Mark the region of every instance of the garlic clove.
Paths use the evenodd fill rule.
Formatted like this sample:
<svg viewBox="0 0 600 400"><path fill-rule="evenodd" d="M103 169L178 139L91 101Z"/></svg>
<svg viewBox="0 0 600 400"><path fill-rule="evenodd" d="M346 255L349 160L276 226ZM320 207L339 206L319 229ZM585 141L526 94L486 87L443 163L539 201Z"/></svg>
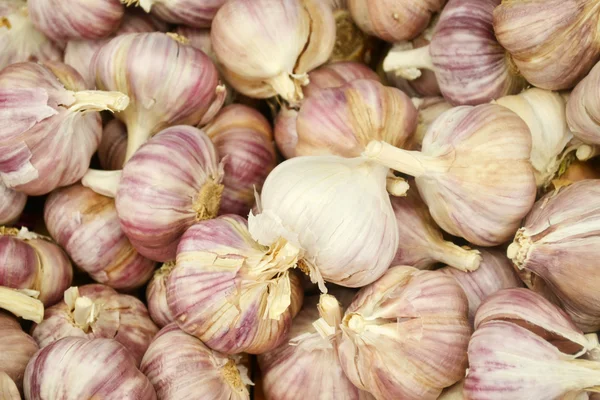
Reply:
<svg viewBox="0 0 600 400"><path fill-rule="evenodd" d="M596 64L591 70L587 76L582 79L571 93L567 104L566 115L568 124L576 138L589 145L600 145L600 127L598 123L598 108L600 104L600 100L594 91L594 89L598 84L600 77L600 64ZM591 158L591 154L583 154L594 152L589 146L580 154L580 150L578 150L578 159L584 159Z"/></svg>
<svg viewBox="0 0 600 400"><path fill-rule="evenodd" d="M21 215L25 207L27 200L27 195L10 189L5 186L0 179L0 225L9 225L17 221Z"/></svg>
<svg viewBox="0 0 600 400"><path fill-rule="evenodd" d="M29 360L39 349L35 341L21 329L19 322L11 316L5 313L0 311L0 334L2 338L0 342L0 397L4 400L11 399L6 393L16 393L16 399L20 399L18 390L22 390L23 377L25 369Z"/></svg>
<svg viewBox="0 0 600 400"><path fill-rule="evenodd" d="M14 381L4 372L0 370L0 398L7 400L22 400L18 389Z"/></svg>
<svg viewBox="0 0 600 400"><path fill-rule="evenodd" d="M336 42L331 38L336 38L336 22L329 4L320 0L301 0L302 5L308 14L310 21L310 31L308 40L303 51L299 57L295 69L296 74L310 71L327 62L330 58Z"/></svg>
<svg viewBox="0 0 600 400"><path fill-rule="evenodd" d="M97 153L101 167L105 170L119 170L123 168L125 160L125 156L127 144L127 133L126 126L120 121L116 119L113 119L106 124L103 129L102 139L99 145Z"/></svg>
<svg viewBox="0 0 600 400"><path fill-rule="evenodd" d="M146 289L146 298L148 307L148 311L155 324L160 328L164 327L175 320L168 305L167 298L167 281L171 272L175 267L175 261L171 261L165 263L155 272Z"/></svg>

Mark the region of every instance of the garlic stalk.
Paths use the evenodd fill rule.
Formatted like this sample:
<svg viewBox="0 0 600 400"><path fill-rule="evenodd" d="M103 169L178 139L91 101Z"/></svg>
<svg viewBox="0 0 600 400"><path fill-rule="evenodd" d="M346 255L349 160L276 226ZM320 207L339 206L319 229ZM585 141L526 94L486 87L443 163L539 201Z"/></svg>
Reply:
<svg viewBox="0 0 600 400"><path fill-rule="evenodd" d="M4 372L0 370L0 398L7 400L22 400L18 389L14 381Z"/></svg>
<svg viewBox="0 0 600 400"><path fill-rule="evenodd" d="M16 390L17 396L22 387L23 378L26 366L31 357L40 349L31 336L24 332L16 319L0 311L0 336L2 339L0 342L0 398L11 400L2 391L3 385L8 385L9 380L14 386L14 391ZM1 374L5 374L4 379Z"/></svg>
<svg viewBox="0 0 600 400"><path fill-rule="evenodd" d="M156 270L146 289L146 302L148 306L148 312L155 324L160 328L164 327L175 320L168 305L167 298L167 281L171 272L175 267L175 261L171 261L163 264L160 269Z"/></svg>
<svg viewBox="0 0 600 400"><path fill-rule="evenodd" d="M119 0L129 6L136 5L142 8L145 12L150 13L163 20L172 24L182 24L197 28L201 28L210 27L213 18L220 7L224 4L226 0Z"/></svg>
<svg viewBox="0 0 600 400"><path fill-rule="evenodd" d="M568 100L566 113L568 124L572 131L574 136L586 144L594 146L588 146L578 149L577 155L580 160L584 160L590 158L599 151L593 147L600 145L600 125L598 122L598 97L594 89L598 85L600 77L600 64L596 64L587 76L580 81L572 92Z"/></svg>
<svg viewBox="0 0 600 400"><path fill-rule="evenodd" d="M25 207L27 200L27 195L13 190L6 187L0 179L0 225L10 225L18 220Z"/></svg>
<svg viewBox="0 0 600 400"><path fill-rule="evenodd" d="M126 127L122 122L117 119L113 119L106 124L103 129L102 138L98 148L98 156L101 167L105 170L119 170L123 168L125 162L125 158L127 143L127 132Z"/></svg>

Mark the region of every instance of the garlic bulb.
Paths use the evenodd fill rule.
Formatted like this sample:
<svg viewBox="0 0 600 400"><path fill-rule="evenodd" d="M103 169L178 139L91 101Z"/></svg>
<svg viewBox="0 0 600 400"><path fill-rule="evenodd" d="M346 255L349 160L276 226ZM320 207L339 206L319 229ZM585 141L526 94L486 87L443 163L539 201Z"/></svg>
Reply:
<svg viewBox="0 0 600 400"><path fill-rule="evenodd" d="M371 56L371 52L373 45L373 38L361 31L355 23L351 14L346 0L328 0L333 11L333 15L336 23L336 31L335 44L328 62L332 63L346 61L361 61L369 64Z"/></svg>
<svg viewBox="0 0 600 400"><path fill-rule="evenodd" d="M0 0L0 70L11 64L29 61L38 61L42 62L51 61L61 61L62 57L62 50L60 46L54 43L34 27L29 16L27 9L27 3L23 0Z"/></svg>
<svg viewBox="0 0 600 400"><path fill-rule="evenodd" d="M182 237L178 248L176 266L171 272L167 281L167 297L169 308L179 327L185 332L198 338L209 347L226 354L246 353L259 354L277 347L286 337L293 317L298 313L302 303L303 293L299 278L288 270L297 266L299 250L295 244L282 238L271 247L261 246L252 239L244 219L238 216L228 215L200 222L190 227Z"/></svg>
<svg viewBox="0 0 600 400"><path fill-rule="evenodd" d="M220 7L227 1L225 0L121 0L121 2L130 5L135 4L139 6L146 12L150 12L157 17L167 22L175 24L182 24L197 28L210 27L212 20Z"/></svg>
<svg viewBox="0 0 600 400"><path fill-rule="evenodd" d="M148 378L155 388L158 398L164 400L175 400L196 398L206 400L228 399L233 400L249 400L250 396L247 386L252 384L248 376L248 369L241 363L241 356L237 355L229 357L210 349L198 339L182 331L174 323L163 328L153 340L144 356L141 366L141 370Z"/></svg>
<svg viewBox="0 0 600 400"><path fill-rule="evenodd" d="M300 257L304 265L309 267L313 282L320 280L318 275L329 282L348 287L362 287L376 280L388 269L398 246L398 231L395 218L386 189L387 169L365 158L345 158L334 156L295 157L278 165L268 177L263 187L260 200L260 213L256 216L253 211L249 217L249 230L255 240L266 246L273 246L282 240L290 242L300 249Z"/></svg>
<svg viewBox="0 0 600 400"><path fill-rule="evenodd" d="M425 134L433 122L442 114L452 108L451 104L447 102L441 97L430 97L421 99L413 98L412 100L418 111L418 125L413 137L414 146L417 150L421 148Z"/></svg>
<svg viewBox="0 0 600 400"><path fill-rule="evenodd" d="M175 266L175 262L171 261L162 265L160 269L156 270L146 289L146 297L149 314L156 325L161 328L162 328L175 320L174 319L167 302L167 281L171 272Z"/></svg>
<svg viewBox="0 0 600 400"><path fill-rule="evenodd" d="M38 350L38 346L34 339L23 331L17 320L7 314L0 311L0 336L2 339L0 342L0 373L5 372L14 383L16 388L22 391L22 385L25 369L29 360ZM5 399L2 395L2 392L0 388L0 398Z"/></svg>
<svg viewBox="0 0 600 400"><path fill-rule="evenodd" d="M103 129L101 142L98 147L98 156L101 167L105 170L118 170L123 168L125 162L125 158L127 143L127 130L125 125L117 119L113 119L106 124Z"/></svg>
<svg viewBox="0 0 600 400"><path fill-rule="evenodd" d="M558 0L532 0L528 1L502 1L494 11L494 30L499 42L510 53L512 61L527 81L540 88L551 90L567 89L573 87L584 76L600 58L600 45L596 38L596 32L600 17L600 12L596 1L584 0L570 0L566 2Z"/></svg>
<svg viewBox="0 0 600 400"><path fill-rule="evenodd" d="M212 44L218 59L223 66L230 84L238 91L250 97L266 98L278 95L290 103L296 103L303 99L302 87L309 82L307 73L328 60L335 44L335 21L330 6L318 0L232 0L225 3L219 10L212 24L211 33Z"/></svg>
<svg viewBox="0 0 600 400"><path fill-rule="evenodd" d="M286 159L292 158L296 156L296 148L298 141L298 135L296 127L296 122L298 114L298 110L283 106L277 115L274 122L274 138L279 150Z"/></svg>
<svg viewBox="0 0 600 400"><path fill-rule="evenodd" d="M207 123L220 109L226 96L226 90L219 82L218 71L210 59L202 52L182 43L183 39L177 35L155 32L149 33L129 34L118 36L102 47L94 56L91 65L98 88L122 91L130 96L130 105L124 111L114 114L127 125L128 139L127 151L125 159L129 160L135 152L148 138L167 127L180 124L193 125Z"/></svg>
<svg viewBox="0 0 600 400"><path fill-rule="evenodd" d="M4 105L0 117L0 178L6 186L31 195L40 195L48 193L58 187L69 185L78 181L89 167L90 160L100 141L102 129L99 111L105 110L118 111L128 106L128 96L118 92L87 91L79 74L67 65L56 63L39 64L31 62L10 65L0 72L0 101Z"/></svg>
<svg viewBox="0 0 600 400"><path fill-rule="evenodd" d="M493 12L501 0L450 0L442 12L429 46L408 50L401 44L390 51L385 60L383 67L386 72L394 71L398 75L407 79L414 79L421 76L420 68L434 70L442 95L453 105L478 105L506 95L517 93L526 86L526 81L521 77L504 48L499 44L494 35Z"/></svg>
<svg viewBox="0 0 600 400"><path fill-rule="evenodd" d="M153 274L155 263L137 253L121 228L114 200L98 194L79 184L56 190L47 198L44 211L44 220L50 234L65 250L78 267L89 274L96 281L121 290L130 290L146 283Z"/></svg>
<svg viewBox="0 0 600 400"><path fill-rule="evenodd" d="M543 279L552 293L560 300L561 304L577 325L587 333L600 330L600 303L596 286L597 245L599 224L600 223L598 197L600 190L600 183L596 180L584 180L550 193L538 201L525 220L523 227L519 229L512 244L508 247L508 255L519 269L529 272Z"/></svg>
<svg viewBox="0 0 600 400"><path fill-rule="evenodd" d="M0 397L4 400L21 400L21 396L17 387L13 380L4 372L0 370Z"/></svg>
<svg viewBox="0 0 600 400"><path fill-rule="evenodd" d="M6 187L0 179L0 225L10 225L18 220L25 207L27 200L27 195L13 190Z"/></svg>
<svg viewBox="0 0 600 400"><path fill-rule="evenodd" d="M562 154L573 135L567 125L565 101L559 94L541 89L531 88L517 95L503 97L497 100L496 103L510 109L522 118L527 124L532 137L531 162L533 167L537 186L541 188L547 187L555 177L558 172L562 159Z"/></svg>
<svg viewBox="0 0 600 400"><path fill-rule="evenodd" d="M600 100L595 92L597 86L600 78L600 64L599 62L584 79L579 82L569 97L566 113L568 124L572 131L575 137L585 143L593 145L600 145L600 125L598 121L599 114L598 103Z"/></svg>
<svg viewBox="0 0 600 400"><path fill-rule="evenodd" d="M345 313L340 326L341 334L337 339L339 358L343 369L350 381L360 388L369 392L377 399L436 399L444 387L452 385L463 377L467 362L466 350L471 331L467 318L467 299L457 282L451 277L436 271L420 271L412 267L398 266L389 269L378 281L360 290Z"/></svg>
<svg viewBox="0 0 600 400"><path fill-rule="evenodd" d="M396 170L414 176L419 191L433 218L439 226L447 232L464 238L475 245L490 246L502 244L513 235L535 200L536 188L533 170L530 162L531 136L525 122L510 110L501 106L487 104L474 107L465 106L452 108L437 118L425 135L421 152L401 150L383 142L372 142L367 146L366 155Z"/></svg>
<svg viewBox="0 0 600 400"><path fill-rule="evenodd" d="M80 337L89 339L100 338L108 338L113 339L125 346L130 353L135 359L138 366L150 342L159 330L151 320L144 304L135 297L118 293L107 286L96 284L72 287L65 291L63 301L47 309L43 321L35 326L31 334L41 349L64 337Z"/></svg>
<svg viewBox="0 0 600 400"><path fill-rule="evenodd" d="M255 202L255 190L259 192L267 176L276 164L276 155L272 129L266 118L255 109L243 105L235 104L225 108L203 129L214 144L219 155L223 161L225 174L223 180L224 187L221 198L220 214L238 214L246 217Z"/></svg>
<svg viewBox="0 0 600 400"><path fill-rule="evenodd" d="M25 372L24 387L25 398L29 400L42 400L54 398L56 393L60 394L60 398L66 400L75 400L96 398L111 399L133 399L156 400L156 394L149 380L138 370L134 359L126 348L117 341L110 339L88 339L77 337L66 337L55 342L37 352L30 361Z"/></svg>
<svg viewBox="0 0 600 400"><path fill-rule="evenodd" d="M124 15L124 9L119 0L98 0L91 2L84 0L27 0L27 7L34 25L40 31L56 42L62 42L74 39L97 39L108 36L118 28Z"/></svg>

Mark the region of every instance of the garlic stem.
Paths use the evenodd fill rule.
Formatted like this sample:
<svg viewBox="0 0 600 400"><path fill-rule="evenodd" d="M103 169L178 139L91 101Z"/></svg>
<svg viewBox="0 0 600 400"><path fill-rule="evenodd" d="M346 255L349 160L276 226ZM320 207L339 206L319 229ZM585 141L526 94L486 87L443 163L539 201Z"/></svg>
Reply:
<svg viewBox="0 0 600 400"><path fill-rule="evenodd" d="M295 78L288 73L283 72L278 75L265 81L272 86L275 91L284 99L293 105L297 103L304 98L303 93L300 84Z"/></svg>
<svg viewBox="0 0 600 400"><path fill-rule="evenodd" d="M600 149L596 146L584 144L577 148L576 155L577 159L581 161L586 161L600 154Z"/></svg>
<svg viewBox="0 0 600 400"><path fill-rule="evenodd" d="M105 196L114 198L116 195L118 187L122 174L122 170L110 171L104 171L92 169L89 169L82 179L82 185L91 189L97 193Z"/></svg>
<svg viewBox="0 0 600 400"><path fill-rule="evenodd" d="M69 110L73 112L77 112L81 111L86 112L97 112L107 110L113 112L117 112L125 110L129 104L129 97L121 92L113 91L103 91L90 90L86 91L81 91L73 92L73 96L75 97L75 102L69 106Z"/></svg>
<svg viewBox="0 0 600 400"><path fill-rule="evenodd" d="M96 320L98 316L99 312L98 308L94 302L90 298L86 297L78 297L75 302L75 307L73 311L73 317L75 324L85 332L87 333L92 325Z"/></svg>
<svg viewBox="0 0 600 400"><path fill-rule="evenodd" d="M365 156L387 167L395 170L416 177L423 175L427 171L427 167L434 167L435 159L424 155L420 152L403 150L381 141L371 141L367 146L364 153Z"/></svg>
<svg viewBox="0 0 600 400"><path fill-rule="evenodd" d="M421 76L420 69L428 69L434 71L435 69L429 51L429 46L422 47L408 50L403 46L401 47L395 47L390 50L384 61L383 66L384 71L389 72L394 71L399 76L409 80L413 80Z"/></svg>
<svg viewBox="0 0 600 400"><path fill-rule="evenodd" d="M36 293L35 291L29 291L29 292L13 289L2 286L0 286L0 308L8 311L17 316L34 322L39 323L43 320L44 312L44 307L41 301L30 296Z"/></svg>
<svg viewBox="0 0 600 400"><path fill-rule="evenodd" d="M439 247L434 250L435 259L449 266L465 272L470 272L478 269L482 258L478 250L466 249L449 242L445 241Z"/></svg>
<svg viewBox="0 0 600 400"><path fill-rule="evenodd" d="M135 126L131 128L128 125L127 130L127 143L125 159L125 163L129 160L142 145L152 136L150 131L146 129L142 126Z"/></svg>
<svg viewBox="0 0 600 400"><path fill-rule="evenodd" d="M145 12L149 13L155 0L121 0L121 3L125 4L127 6L138 6L142 8Z"/></svg>
<svg viewBox="0 0 600 400"><path fill-rule="evenodd" d="M408 182L403 178L395 176L392 174L386 178L386 188L388 192L393 196L398 197L402 197L406 196L407 192L410 188Z"/></svg>
<svg viewBox="0 0 600 400"><path fill-rule="evenodd" d="M320 300L318 306L319 313L321 318L317 320L313 323L313 326L322 338L327 339L334 335L342 319L342 310L339 303L335 297L327 294L320 295Z"/></svg>

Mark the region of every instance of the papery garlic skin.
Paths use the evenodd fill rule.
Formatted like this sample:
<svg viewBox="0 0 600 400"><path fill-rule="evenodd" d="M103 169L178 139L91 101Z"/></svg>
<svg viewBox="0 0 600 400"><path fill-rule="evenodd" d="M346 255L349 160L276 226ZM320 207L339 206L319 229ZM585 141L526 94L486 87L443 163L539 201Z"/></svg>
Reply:
<svg viewBox="0 0 600 400"><path fill-rule="evenodd" d="M168 305L167 298L167 281L170 274L175 266L175 262L167 262L162 265L161 268L156 271L148 284L146 291L146 302L148 306L148 311L155 324L160 328L164 327L175 320Z"/></svg>
<svg viewBox="0 0 600 400"><path fill-rule="evenodd" d="M9 225L17 221L24 210L27 200L27 195L13 190L6 187L0 179L0 225Z"/></svg>
<svg viewBox="0 0 600 400"><path fill-rule="evenodd" d="M334 17L336 24L336 36L335 45L329 59L329 63L348 61L361 61L367 63L370 61L372 47L374 43L373 38L361 31L354 21L351 14L346 0L330 0L329 3L332 8Z"/></svg>
<svg viewBox="0 0 600 400"><path fill-rule="evenodd" d="M109 339L89 339L74 337L67 337L55 342L36 353L28 365L25 373L24 386L25 398L31 400L44 400L53 397L55 393L60 393L61 399L68 400L76 400L96 397L108 399L133 399L156 400L156 394L150 382L137 368L134 359L126 348L115 340Z"/></svg>
<svg viewBox="0 0 600 400"><path fill-rule="evenodd" d="M214 51L210 35L210 29L201 29L193 28L184 25L180 25L175 28L174 32L188 40L190 45L195 48L202 51L219 67L217 57Z"/></svg>
<svg viewBox="0 0 600 400"><path fill-rule="evenodd" d="M106 124L103 129L101 142L99 144L97 153L101 167L105 170L119 170L124 167L127 144L127 130L125 125L120 121L116 119L113 119Z"/></svg>
<svg viewBox="0 0 600 400"><path fill-rule="evenodd" d="M197 398L208 400L228 399L233 400L249 400L250 396L247 385L251 383L245 366L239 363L241 356L229 357L210 349L198 339L180 330L176 324L172 323L161 330L151 343L145 355L140 368L154 386L158 397L163 400L173 400Z"/></svg>
<svg viewBox="0 0 600 400"><path fill-rule="evenodd" d="M79 184L53 191L46 201L44 211L44 220L51 235L66 251L77 266L89 274L96 281L121 290L130 290L146 283L153 274L155 263L139 254L134 248L120 226L114 199L100 195Z"/></svg>
<svg viewBox="0 0 600 400"><path fill-rule="evenodd" d="M299 249L292 243L282 240L270 248L259 244L251 238L245 219L237 216L228 215L197 223L188 229L181 239L177 253L177 267L170 273L167 283L167 301L172 314L182 330L198 338L209 347L226 354L248 353L259 354L272 349L279 345L286 337L294 316L298 313L302 303L303 295L300 279L289 270L297 266Z"/></svg>
<svg viewBox="0 0 600 400"><path fill-rule="evenodd" d="M573 133L576 138L587 144L600 145L600 124L598 123L599 111L598 107L600 100L595 90L600 80L600 63L595 65L587 76L579 82L569 97L566 113L568 124Z"/></svg>
<svg viewBox="0 0 600 400"><path fill-rule="evenodd" d="M3 340L0 340L0 373L5 372L14 383L17 389L22 390L22 386L25 369L30 359L39 349L38 345L32 337L25 333L15 318L1 311L0 312L0 336ZM2 391L0 389L0 398L5 399L2 395Z"/></svg>
<svg viewBox="0 0 600 400"><path fill-rule="evenodd" d="M342 334L337 340L339 358L345 374L356 386L373 394L376 399L436 399L444 388L462 379L467 363L466 349L471 331L467 318L467 300L461 288L453 278L436 271L419 271L412 267L398 266L389 269L378 281L360 290L345 314L341 326Z"/></svg>
<svg viewBox="0 0 600 400"><path fill-rule="evenodd" d="M413 98L412 101L418 111L418 125L413 137L413 147L417 150L421 148L425 134L433 122L441 115L452 108L452 105L446 101L441 97L429 97L427 98L419 99Z"/></svg>
<svg viewBox="0 0 600 400"><path fill-rule="evenodd" d="M212 20L220 7L227 1L225 0L196 0L192 1L188 0L122 0L120 1L127 4L136 3L147 12L152 12L152 14L164 21L174 24L182 24L196 28L205 28L210 27Z"/></svg>
<svg viewBox="0 0 600 400"><path fill-rule="evenodd" d="M5 400L22 400L20 395L19 390L13 380L4 372L0 370L0 397Z"/></svg>

